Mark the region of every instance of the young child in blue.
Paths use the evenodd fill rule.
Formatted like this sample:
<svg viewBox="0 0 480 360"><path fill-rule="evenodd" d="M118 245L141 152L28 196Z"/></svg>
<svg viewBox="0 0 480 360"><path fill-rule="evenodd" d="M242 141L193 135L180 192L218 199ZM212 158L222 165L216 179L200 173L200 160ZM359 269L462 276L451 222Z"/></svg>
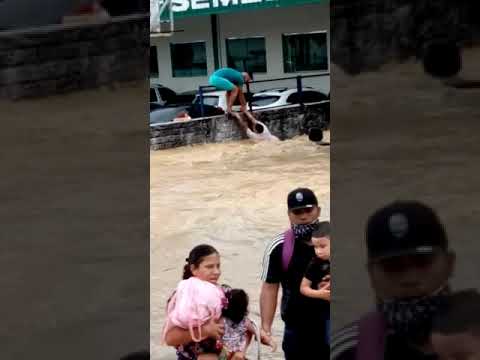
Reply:
<svg viewBox="0 0 480 360"><path fill-rule="evenodd" d="M330 302L330 224L328 221L320 222L317 229L312 234L311 240L315 250L315 256L310 263L302 280L300 288L300 292L305 296ZM330 327L330 320L326 319L326 340L329 345L330 343L329 335Z"/></svg>

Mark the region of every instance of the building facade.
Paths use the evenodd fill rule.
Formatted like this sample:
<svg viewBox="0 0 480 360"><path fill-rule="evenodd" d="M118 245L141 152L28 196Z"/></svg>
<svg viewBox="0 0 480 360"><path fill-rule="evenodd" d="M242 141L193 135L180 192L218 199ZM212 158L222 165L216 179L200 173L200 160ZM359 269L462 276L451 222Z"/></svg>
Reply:
<svg viewBox="0 0 480 360"><path fill-rule="evenodd" d="M242 71L253 71L254 80L274 79L304 75L328 75L304 79L302 83L329 94L330 89L328 73L330 69L329 34L329 23L330 17L329 2L324 0L245 0L241 3L237 0L175 0L173 4L174 24L174 32L169 37L158 37L152 34L150 44L150 83L158 83L180 92L196 90L199 86L208 84L208 77L216 69L229 66ZM296 79L290 79L253 85L254 91L279 86L296 86Z"/></svg>

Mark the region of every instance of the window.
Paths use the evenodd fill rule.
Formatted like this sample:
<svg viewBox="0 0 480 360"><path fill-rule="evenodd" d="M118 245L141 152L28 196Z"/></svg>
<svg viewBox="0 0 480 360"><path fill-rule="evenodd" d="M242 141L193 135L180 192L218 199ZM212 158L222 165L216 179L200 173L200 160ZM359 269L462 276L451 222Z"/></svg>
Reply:
<svg viewBox="0 0 480 360"><path fill-rule="evenodd" d="M294 34L286 34L282 35L284 66L285 73L289 73L303 71L328 70L327 36L326 32L314 32L316 33Z"/></svg>
<svg viewBox="0 0 480 360"><path fill-rule="evenodd" d="M167 103L174 103L176 98L176 93L172 90L168 88L163 87L159 87L158 90L161 100Z"/></svg>
<svg viewBox="0 0 480 360"><path fill-rule="evenodd" d="M267 73L266 62L265 37L255 37L251 38L236 39L232 38L226 40L227 66L241 71L248 71L258 73Z"/></svg>
<svg viewBox="0 0 480 360"><path fill-rule="evenodd" d="M150 49L150 77L158 77L159 72L158 69L157 46L151 46Z"/></svg>
<svg viewBox="0 0 480 360"><path fill-rule="evenodd" d="M204 94L203 99L203 103L206 105L214 106L218 106L219 104L219 97L217 96L205 96ZM195 104L199 104L200 102L200 97L198 96L195 100Z"/></svg>
<svg viewBox="0 0 480 360"><path fill-rule="evenodd" d="M302 101L303 99L303 103L309 103L318 102L322 101L327 100L327 96L322 93L314 91L302 91L301 96ZM287 103L296 104L296 103L300 103L300 95L297 91L287 98Z"/></svg>
<svg viewBox="0 0 480 360"><path fill-rule="evenodd" d="M263 96L257 96L253 97L252 104L252 106L265 106L270 105L276 102L280 99L280 96L269 96L265 95Z"/></svg>
<svg viewBox="0 0 480 360"><path fill-rule="evenodd" d="M161 105L154 102L150 102L150 111L154 111L158 109L162 109L165 108Z"/></svg>
<svg viewBox="0 0 480 360"><path fill-rule="evenodd" d="M186 43L175 43L170 44L173 77L184 77L203 76L207 75L206 46L205 42Z"/></svg>
<svg viewBox="0 0 480 360"><path fill-rule="evenodd" d="M150 102L157 102L158 100L157 95L155 89L150 88Z"/></svg>

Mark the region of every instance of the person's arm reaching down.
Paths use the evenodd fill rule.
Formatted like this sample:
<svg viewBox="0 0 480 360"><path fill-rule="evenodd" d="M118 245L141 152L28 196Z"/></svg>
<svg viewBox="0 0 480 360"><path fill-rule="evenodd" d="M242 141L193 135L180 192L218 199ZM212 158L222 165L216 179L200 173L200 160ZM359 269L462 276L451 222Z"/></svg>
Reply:
<svg viewBox="0 0 480 360"><path fill-rule="evenodd" d="M276 345L274 341L271 333L271 329L276 310L279 286L279 283L271 283L263 282L261 290L260 299L260 306L261 326L260 330L261 342L265 345L271 346L273 351L277 350L276 349Z"/></svg>

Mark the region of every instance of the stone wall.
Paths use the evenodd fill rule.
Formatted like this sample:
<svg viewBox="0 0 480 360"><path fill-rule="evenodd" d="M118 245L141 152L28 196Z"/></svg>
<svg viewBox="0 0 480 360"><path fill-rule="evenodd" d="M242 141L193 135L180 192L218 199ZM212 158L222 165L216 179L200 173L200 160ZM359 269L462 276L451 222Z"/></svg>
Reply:
<svg viewBox="0 0 480 360"><path fill-rule="evenodd" d="M480 2L473 0L439 0L435 1L425 0L336 0L331 2L331 60L346 72L353 75L368 71L376 71L383 65L390 62L400 62L412 59L422 59L426 46L433 41L451 41L463 47L480 46L480 24L478 20L478 14L480 10Z"/></svg>
<svg viewBox="0 0 480 360"><path fill-rule="evenodd" d="M223 115L213 117L196 119L184 122L178 122L159 125L151 128L150 146L152 150L158 150L196 144L222 142L235 140L239 140L245 137L234 121ZM305 133L310 127L319 126L323 128L327 128L328 124L325 119L325 103L318 103L306 105L304 110L298 105L275 109L258 111L254 113L254 116L268 127L272 134L283 140Z"/></svg>
<svg viewBox="0 0 480 360"><path fill-rule="evenodd" d="M72 25L55 25L33 29L0 32L0 97L14 99L43 96L108 85L116 82L148 79L149 25L149 19L147 15L140 14L113 18L107 23Z"/></svg>

